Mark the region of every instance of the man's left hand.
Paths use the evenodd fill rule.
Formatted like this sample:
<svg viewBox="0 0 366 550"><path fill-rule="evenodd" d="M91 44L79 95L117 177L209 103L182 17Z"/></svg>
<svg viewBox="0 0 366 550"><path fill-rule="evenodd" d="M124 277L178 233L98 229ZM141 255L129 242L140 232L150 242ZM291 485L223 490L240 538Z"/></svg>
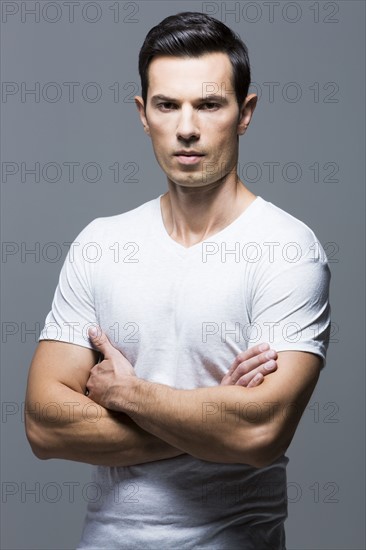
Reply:
<svg viewBox="0 0 366 550"><path fill-rule="evenodd" d="M122 390L126 391L132 378L136 378L135 370L131 364L121 352L114 347L103 330L99 326L98 330L89 329L89 336L96 349L104 356L103 360L92 368L86 386L86 395L95 402L111 410L119 410L122 397ZM267 344L254 346L239 354L219 385L239 385L253 387L260 385L263 381L264 377L277 369L277 353ZM268 352L272 352L272 357L267 356Z"/></svg>

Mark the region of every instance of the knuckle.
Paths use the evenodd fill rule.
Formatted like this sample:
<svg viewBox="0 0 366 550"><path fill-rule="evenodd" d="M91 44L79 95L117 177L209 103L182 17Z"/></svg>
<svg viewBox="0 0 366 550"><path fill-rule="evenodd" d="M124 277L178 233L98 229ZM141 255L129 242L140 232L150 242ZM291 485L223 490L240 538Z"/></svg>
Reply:
<svg viewBox="0 0 366 550"><path fill-rule="evenodd" d="M99 337L96 337L94 341L97 346L99 347L103 345L104 344L104 340L101 336L97 336Z"/></svg>
<svg viewBox="0 0 366 550"><path fill-rule="evenodd" d="M247 386L249 382L248 377L244 375L245 376L243 376L239 379L237 383L242 386Z"/></svg>
<svg viewBox="0 0 366 550"><path fill-rule="evenodd" d="M240 364L238 368L238 373L242 376L247 374L249 369L248 368L248 364L245 362L244 362Z"/></svg>

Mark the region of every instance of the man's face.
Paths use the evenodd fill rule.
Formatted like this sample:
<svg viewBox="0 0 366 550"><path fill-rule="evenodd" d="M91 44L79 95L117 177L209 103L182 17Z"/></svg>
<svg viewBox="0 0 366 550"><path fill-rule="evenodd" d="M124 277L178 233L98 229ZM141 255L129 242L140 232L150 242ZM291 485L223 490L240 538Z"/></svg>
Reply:
<svg viewBox="0 0 366 550"><path fill-rule="evenodd" d="M220 181L228 172L235 180L238 155L238 134L244 134L256 102L250 102L254 107L239 110L232 82L232 67L228 56L222 52L207 54L197 58L185 58L162 56L154 58L149 67L149 82L146 109L144 114L142 98L135 98L145 130L151 137L154 151L157 161L169 179L177 185L192 188L207 186Z"/></svg>

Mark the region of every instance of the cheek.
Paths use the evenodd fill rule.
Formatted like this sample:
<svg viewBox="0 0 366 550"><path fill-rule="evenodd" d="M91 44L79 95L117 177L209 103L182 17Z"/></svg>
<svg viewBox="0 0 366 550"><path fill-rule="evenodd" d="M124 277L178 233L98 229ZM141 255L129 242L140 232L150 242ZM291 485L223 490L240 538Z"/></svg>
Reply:
<svg viewBox="0 0 366 550"><path fill-rule="evenodd" d="M170 132L167 126L163 129L155 129L150 127L150 135L153 145L156 150L163 151L172 147L172 137L173 135L171 131Z"/></svg>
<svg viewBox="0 0 366 550"><path fill-rule="evenodd" d="M224 144L228 146L231 141L236 138L237 134L237 128L236 119L234 120L226 121L222 121L218 120L210 122L206 125L202 133L202 138L206 134L207 139L208 138Z"/></svg>
<svg viewBox="0 0 366 550"><path fill-rule="evenodd" d="M237 136L236 132L231 128L227 128L226 131L222 130L215 132L216 136L215 143L215 147L217 150L218 155L223 155L227 156L235 153L236 146Z"/></svg>

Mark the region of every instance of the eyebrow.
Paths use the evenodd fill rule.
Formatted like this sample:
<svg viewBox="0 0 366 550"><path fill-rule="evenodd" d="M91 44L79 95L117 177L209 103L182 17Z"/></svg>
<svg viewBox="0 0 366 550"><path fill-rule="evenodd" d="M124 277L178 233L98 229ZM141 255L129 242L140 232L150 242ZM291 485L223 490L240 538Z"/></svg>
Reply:
<svg viewBox="0 0 366 550"><path fill-rule="evenodd" d="M156 94L158 95L152 96L151 101L154 102L161 100L166 101L177 101L177 100L173 98L168 98L170 97L160 94Z"/></svg>
<svg viewBox="0 0 366 550"><path fill-rule="evenodd" d="M228 103L227 99L223 96L221 95L211 94L207 94L204 98L202 97L196 100L197 102L206 101L212 101L223 102L221 103L226 104ZM152 103L156 103L157 101L174 102L176 103L180 101L179 100L175 98L168 97L163 94L159 94L152 96L151 101Z"/></svg>
<svg viewBox="0 0 366 550"><path fill-rule="evenodd" d="M225 103L227 103L227 100L225 96L217 94L206 94L204 98L202 98L202 100L206 100L221 101Z"/></svg>

